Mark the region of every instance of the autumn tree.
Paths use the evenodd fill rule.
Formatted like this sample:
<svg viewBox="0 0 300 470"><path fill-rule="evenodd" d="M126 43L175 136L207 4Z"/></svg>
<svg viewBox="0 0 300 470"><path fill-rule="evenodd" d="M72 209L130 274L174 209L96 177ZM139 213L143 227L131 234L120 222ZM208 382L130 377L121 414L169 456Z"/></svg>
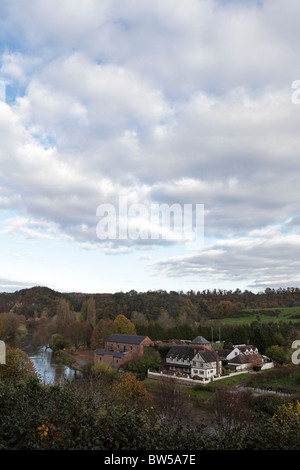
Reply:
<svg viewBox="0 0 300 470"><path fill-rule="evenodd" d="M255 354L250 354L249 359L249 363L251 367L254 371L256 371L260 370L264 362L262 357L260 354L256 354L254 353Z"/></svg>
<svg viewBox="0 0 300 470"><path fill-rule="evenodd" d="M191 407L190 403L186 399L186 395L180 386L171 380L167 382L165 381L159 381L156 388L154 392L155 400L155 407L159 421L164 425L171 426L177 423L182 422L185 417L192 413Z"/></svg>
<svg viewBox="0 0 300 470"><path fill-rule="evenodd" d="M113 386L112 391L112 396L116 402L118 402L127 408L129 408L133 406L142 409L149 408L152 404L152 400L149 393L139 380L138 380L134 374L130 372L125 372L121 377L119 381Z"/></svg>
<svg viewBox="0 0 300 470"><path fill-rule="evenodd" d="M105 343L105 340L113 333L117 333L118 331L117 326L114 321L108 318L104 318L106 319L100 319L100 320L95 327L92 333L91 340L91 346L93 349L98 348L103 348Z"/></svg>
<svg viewBox="0 0 300 470"><path fill-rule="evenodd" d="M65 323L68 324L75 320L75 315L74 311L70 307L70 303L66 300L62 298L59 301L57 309L57 320Z"/></svg>
<svg viewBox="0 0 300 470"><path fill-rule="evenodd" d="M176 321L171 317L168 311L161 307L159 315L157 322L162 328L166 329L174 327L176 325Z"/></svg>
<svg viewBox="0 0 300 470"><path fill-rule="evenodd" d="M26 353L17 348L13 348L6 344L6 364L0 365L0 380L3 379L6 381L13 382L13 383L18 382L21 380L26 380L30 377L36 376L36 371L32 362Z"/></svg>
<svg viewBox="0 0 300 470"><path fill-rule="evenodd" d="M252 397L251 392L247 391L239 391L233 387L231 390L221 389L217 391L209 402L208 409L214 417L213 424L216 431L226 434L230 433L233 429L237 429L243 427L243 425L249 421L251 414L250 404Z"/></svg>
<svg viewBox="0 0 300 470"><path fill-rule="evenodd" d="M136 329L134 324L125 316L121 314L119 315L118 315L114 321L115 325L117 329L117 333L121 334L136 335Z"/></svg>
<svg viewBox="0 0 300 470"><path fill-rule="evenodd" d="M149 325L149 321L147 320L146 315L142 313L137 311L133 311L131 315L131 321L136 325L142 325L147 326Z"/></svg>
<svg viewBox="0 0 300 470"><path fill-rule="evenodd" d="M16 337L20 331L21 324L25 322L25 317L21 315L19 315L15 313L9 312L11 313L5 313L1 314L2 335L4 339L12 339Z"/></svg>
<svg viewBox="0 0 300 470"><path fill-rule="evenodd" d="M76 349L79 345L84 344L86 345L90 343L91 340L92 330L90 323L87 321L83 322L77 321L71 323L68 327L66 332L66 336L72 345L73 344Z"/></svg>
<svg viewBox="0 0 300 470"><path fill-rule="evenodd" d="M223 300L217 304L214 308L215 315L217 318L221 318L230 316L235 310L234 306L231 301Z"/></svg>
<svg viewBox="0 0 300 470"><path fill-rule="evenodd" d="M272 420L273 424L277 424L283 427L283 428L288 426L292 423L294 423L298 428L299 430L300 422L300 401L296 400L298 401L295 403L290 402L290 403L280 405L277 410L275 414L273 415Z"/></svg>
<svg viewBox="0 0 300 470"><path fill-rule="evenodd" d="M87 320L93 328L95 327L96 323L96 312L95 301L93 297L91 296L90 296L87 303Z"/></svg>

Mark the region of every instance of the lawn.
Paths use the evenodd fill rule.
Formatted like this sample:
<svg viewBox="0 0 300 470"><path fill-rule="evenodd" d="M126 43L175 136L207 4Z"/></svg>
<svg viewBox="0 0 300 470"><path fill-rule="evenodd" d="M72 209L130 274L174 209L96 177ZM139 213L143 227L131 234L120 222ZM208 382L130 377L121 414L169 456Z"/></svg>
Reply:
<svg viewBox="0 0 300 470"><path fill-rule="evenodd" d="M286 322L300 322L300 307L291 307L277 308L263 308L245 309L241 311L241 315L237 317L232 317L224 318L219 320L221 324L249 324L255 321L266 322L277 322L281 321Z"/></svg>
<svg viewBox="0 0 300 470"><path fill-rule="evenodd" d="M271 387L275 389L278 387L295 391L300 393L300 366L290 365L286 365L254 374L248 377L247 385L254 387L264 386Z"/></svg>
<svg viewBox="0 0 300 470"><path fill-rule="evenodd" d="M205 400L210 397L212 392L216 391L216 389L220 389L229 388L235 385L244 380L249 376L246 372L245 374L241 374L227 377L222 379L211 382L205 385L201 384L196 381L194 387L190 387L182 385L177 385L187 397L194 400ZM142 382L145 387L150 393L154 391L159 388L159 381L148 379L146 379Z"/></svg>

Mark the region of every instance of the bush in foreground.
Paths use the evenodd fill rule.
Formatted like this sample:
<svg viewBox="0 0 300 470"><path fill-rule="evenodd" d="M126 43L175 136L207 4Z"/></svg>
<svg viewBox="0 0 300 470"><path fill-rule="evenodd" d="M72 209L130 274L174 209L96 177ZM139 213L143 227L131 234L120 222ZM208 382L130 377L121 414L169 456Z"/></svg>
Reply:
<svg viewBox="0 0 300 470"><path fill-rule="evenodd" d="M16 385L0 382L0 449L19 450L49 449L82 450L157 450L228 450L232 449L255 450L265 449L288 450L300 450L299 429L299 420L295 418L291 407L281 411L280 417L284 416L284 419L268 419L261 423L251 423L244 427L235 429L225 435L220 432L213 436L208 435L205 428L193 429L183 428L179 425L165 426L158 422L152 409L140 410L134 406L125 406L119 403L110 402L95 406L79 397L69 385L41 385L35 377Z"/></svg>

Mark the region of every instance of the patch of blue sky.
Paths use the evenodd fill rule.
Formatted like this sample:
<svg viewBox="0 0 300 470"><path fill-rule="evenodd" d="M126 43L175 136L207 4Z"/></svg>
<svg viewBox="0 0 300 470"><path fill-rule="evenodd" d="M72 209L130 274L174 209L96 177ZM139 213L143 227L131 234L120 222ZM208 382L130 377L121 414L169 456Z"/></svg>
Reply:
<svg viewBox="0 0 300 470"><path fill-rule="evenodd" d="M8 83L10 84L6 84L6 103L11 106L12 105L16 103L17 98L22 97L26 94L26 88L15 84L16 83Z"/></svg>

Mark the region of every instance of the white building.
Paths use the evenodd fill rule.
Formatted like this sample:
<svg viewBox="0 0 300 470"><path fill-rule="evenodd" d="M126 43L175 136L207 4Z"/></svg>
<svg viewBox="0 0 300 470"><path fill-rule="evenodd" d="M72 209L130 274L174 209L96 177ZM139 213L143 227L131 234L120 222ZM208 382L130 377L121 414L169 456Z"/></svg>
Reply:
<svg viewBox="0 0 300 470"><path fill-rule="evenodd" d="M209 350L205 349L206 350L199 350L196 354L192 360L190 375L193 379L196 375L201 381L206 382L214 380L215 377L219 377L221 374L221 363L217 354L213 350Z"/></svg>
<svg viewBox="0 0 300 470"><path fill-rule="evenodd" d="M248 356L254 354L259 354L259 352L257 348L251 345L248 345L242 344L240 345L235 345L233 350L228 354L227 359L229 361L239 355L243 355Z"/></svg>
<svg viewBox="0 0 300 470"><path fill-rule="evenodd" d="M175 346L170 349L162 365L163 371L169 374L179 375L192 378L196 378L203 382L213 381L215 377L219 377L221 374L221 362L215 351L202 348L198 348L187 346Z"/></svg>

